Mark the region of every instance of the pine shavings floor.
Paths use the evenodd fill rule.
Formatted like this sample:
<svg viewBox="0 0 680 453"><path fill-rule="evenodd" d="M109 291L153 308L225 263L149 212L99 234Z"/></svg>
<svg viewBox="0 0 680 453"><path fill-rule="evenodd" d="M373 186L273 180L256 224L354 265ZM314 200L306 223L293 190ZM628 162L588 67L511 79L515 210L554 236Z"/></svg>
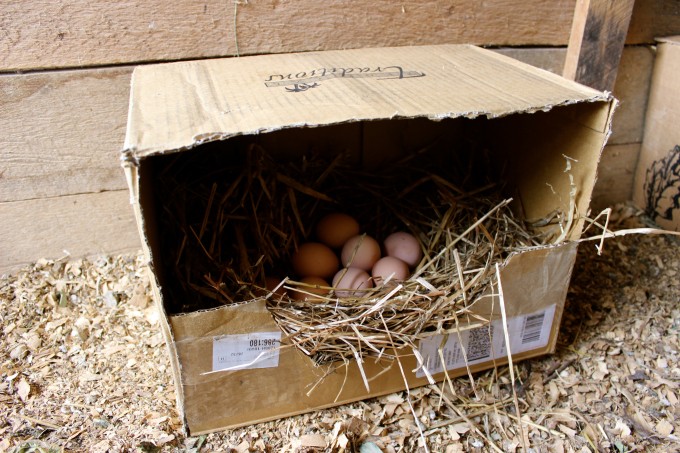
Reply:
<svg viewBox="0 0 680 453"><path fill-rule="evenodd" d="M0 452L105 451L213 451L376 452L409 451L455 452L522 451L525 444L534 452L680 452L680 241L664 236L630 236L605 242L605 253L598 257L591 242L581 245L563 320L557 354L516 364L517 391L523 424L516 419L507 367L474 376L476 394L467 378L454 380L456 394L446 393L456 407L443 403L436 388L426 387L412 391L410 397L426 442L425 448L404 392L273 422L197 437L185 438L177 412L167 353L159 329L140 255L106 256L90 260L42 261L0 281Z"/></svg>

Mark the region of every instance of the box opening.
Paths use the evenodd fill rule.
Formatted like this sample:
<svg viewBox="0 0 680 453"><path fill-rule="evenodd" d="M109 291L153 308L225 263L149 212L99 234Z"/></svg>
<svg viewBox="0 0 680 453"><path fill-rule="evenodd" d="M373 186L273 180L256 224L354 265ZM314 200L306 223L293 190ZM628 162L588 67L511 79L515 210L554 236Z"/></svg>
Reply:
<svg viewBox="0 0 680 453"><path fill-rule="evenodd" d="M191 257L181 243L211 230L211 234L234 234L234 230L216 233L206 210L217 209L236 179L251 177L238 170L252 164L252 148L256 147L266 155L257 157L271 160L285 178L292 162L298 168L306 164L318 178L332 162L379 177L382 171L401 160L409 158L417 177L388 182L406 187L433 170L456 186L469 192L491 185L498 198L513 198L512 206L519 219L538 219L557 210L566 211L569 207L569 179L563 170L572 160L571 172L583 181L589 175L578 175L583 152L576 145L589 130L580 126L565 131L564 122L560 122L559 132L551 129L553 112L529 114L524 114L490 120L485 118L469 119L461 118L433 121L425 118L358 122L314 128L292 128L265 134L233 137L228 140L206 143L187 152L165 154L145 159L143 168L148 174L144 178L154 182L142 203L144 211L153 211L156 233L148 232L159 282L164 292L164 307L169 315L212 308L222 305L196 290L198 281L182 286L170 269L186 269L191 260L211 260L209 254L194 250ZM304 230L296 240L280 242L288 248L282 255L289 258L301 240L312 240L314 224L322 214L332 211L352 212L366 208L361 201L352 198L327 202L306 195L297 188L291 188L298 204L309 206L313 212L298 212ZM376 193L374 218L362 220L362 231L378 237L378 229L391 228L380 224L381 202ZM167 208L185 198L195 196L197 190L203 191L203 206L191 202L172 214ZM238 256L220 256L221 264L239 269ZM334 182L328 181L310 189L334 193ZM522 116L541 126L527 130L519 124L525 120ZM208 249L216 237L206 237L200 242ZM244 240L248 234L241 230L241 239L231 236L230 241ZM394 230L409 228L402 223L392 226ZM291 223L296 222L296 216L291 213L288 217ZM289 271L284 264L279 273ZM219 279L214 270L211 279ZM395 193L394 186L385 193ZM184 229L178 236L176 229ZM257 244L245 244L251 248Z"/></svg>

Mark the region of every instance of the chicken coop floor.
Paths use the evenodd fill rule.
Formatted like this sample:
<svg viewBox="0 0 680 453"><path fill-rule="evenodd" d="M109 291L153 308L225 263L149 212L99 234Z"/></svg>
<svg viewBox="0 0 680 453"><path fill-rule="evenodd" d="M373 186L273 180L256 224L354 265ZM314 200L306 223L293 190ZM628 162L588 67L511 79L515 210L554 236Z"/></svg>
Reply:
<svg viewBox="0 0 680 453"><path fill-rule="evenodd" d="M604 252L599 256L592 241L581 244L561 328L556 354L515 364L514 391L508 366L454 380L450 387L430 386L272 422L202 436L185 437L177 411L168 355L159 328L141 255L103 256L86 260L42 260L0 281L0 452L105 451L274 451L359 451L363 453L402 451L462 452L475 451L592 452L680 452L680 240L670 236L632 235L605 241ZM622 207L619 227L635 226L641 220Z"/></svg>

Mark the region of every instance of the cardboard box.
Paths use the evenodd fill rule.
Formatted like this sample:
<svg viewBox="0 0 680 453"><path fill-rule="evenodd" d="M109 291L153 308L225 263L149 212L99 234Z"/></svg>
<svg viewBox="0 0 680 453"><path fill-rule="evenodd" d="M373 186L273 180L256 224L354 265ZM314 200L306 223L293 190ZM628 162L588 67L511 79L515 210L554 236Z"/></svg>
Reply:
<svg viewBox="0 0 680 453"><path fill-rule="evenodd" d="M680 36L659 39L650 89L642 146L635 176L633 195L636 204L645 210L651 219L663 228L670 230L680 230L680 127L680 86L677 81L680 68Z"/></svg>
<svg viewBox="0 0 680 453"><path fill-rule="evenodd" d="M326 149L327 154L347 150L360 157L358 163L378 171L382 162L411 153L438 138L453 143L475 140L502 162L508 173L506 185L527 219L541 219L558 210L585 215L588 209L600 155L609 133L614 101L610 96L472 45L435 46L349 50L170 63L138 67L133 74L129 118L123 160L145 252L153 272L153 288L172 361L179 408L191 435L269 420L401 390L406 385L395 359L365 360L360 368L355 361L330 373L296 348L275 348L282 334L262 299L206 310L175 314L168 308L182 301L171 301L167 288L174 282L164 270L164 246L159 239L161 218L166 214L154 183L177 156L191 156L219 143L211 152L229 152L227 144L255 140L282 159L296 157L303 149ZM517 360L549 353L554 349L583 220L579 215L561 243L512 255L502 266L501 279L513 355ZM457 342L473 343L475 330L464 326L461 335L450 335L444 348L451 376L468 373ZM467 357L472 372L503 363L506 352L501 334L492 336L481 355ZM445 338L436 334L418 344L435 380L444 378L436 350ZM409 387L428 384L428 378L410 351L401 351L401 361ZM503 333L498 300L484 307L488 321ZM220 372L222 362L241 367ZM255 361L260 351L268 353L264 360Z"/></svg>

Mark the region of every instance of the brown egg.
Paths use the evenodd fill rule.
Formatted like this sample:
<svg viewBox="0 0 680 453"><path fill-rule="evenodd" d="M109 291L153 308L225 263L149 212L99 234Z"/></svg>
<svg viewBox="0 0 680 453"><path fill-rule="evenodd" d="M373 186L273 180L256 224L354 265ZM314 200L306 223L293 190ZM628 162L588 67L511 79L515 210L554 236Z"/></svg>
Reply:
<svg viewBox="0 0 680 453"><path fill-rule="evenodd" d="M254 285L253 294L255 297L262 298L266 297L273 292L271 299L274 300L278 300L286 295L286 290L282 284L279 286L283 279L279 277L267 276L265 278L264 287L260 287L259 285Z"/></svg>
<svg viewBox="0 0 680 453"><path fill-rule="evenodd" d="M299 286L300 291L291 291L291 297L296 300L301 301L308 301L312 302L317 301L322 301L323 299L309 294L309 293L322 296L328 294L329 290L327 288L330 286L328 282L322 278L318 277L305 277L299 281L310 286L303 285Z"/></svg>
<svg viewBox="0 0 680 453"><path fill-rule="evenodd" d="M419 263L422 258L423 254L419 243L415 236L405 232L395 232L387 237L384 242L384 246L386 255L398 258L405 262L409 267L413 268Z"/></svg>
<svg viewBox="0 0 680 453"><path fill-rule="evenodd" d="M405 280L410 276L409 266L403 261L397 258L390 256L386 256L377 261L372 268L372 275L375 282L376 286L381 286L389 279L390 284Z"/></svg>
<svg viewBox="0 0 680 453"><path fill-rule="evenodd" d="M286 295L287 291L281 283L283 279L278 277L268 276L265 279L265 286L268 293L273 291L275 296L282 297Z"/></svg>
<svg viewBox="0 0 680 453"><path fill-rule="evenodd" d="M327 246L323 244L314 242L309 242L301 245L297 251L293 256L292 261L293 268L297 275L302 278L311 276L325 278L329 278L335 274L339 267L339 260L335 253Z"/></svg>
<svg viewBox="0 0 680 453"><path fill-rule="evenodd" d="M371 278L367 272L358 268L351 267L342 269L334 276L332 285L335 289L335 294L339 297L362 297L366 292L360 290L370 288L374 286Z"/></svg>
<svg viewBox="0 0 680 453"><path fill-rule="evenodd" d="M367 235L356 235L349 239L343 246L341 254L341 262L344 267L352 267L362 269L366 271L370 271L372 267L380 257L380 244L374 239Z"/></svg>
<svg viewBox="0 0 680 453"><path fill-rule="evenodd" d="M359 234L360 230L359 223L352 217L343 213L331 213L322 218L318 223L316 227L316 235L319 240L332 248L340 248L350 238Z"/></svg>

